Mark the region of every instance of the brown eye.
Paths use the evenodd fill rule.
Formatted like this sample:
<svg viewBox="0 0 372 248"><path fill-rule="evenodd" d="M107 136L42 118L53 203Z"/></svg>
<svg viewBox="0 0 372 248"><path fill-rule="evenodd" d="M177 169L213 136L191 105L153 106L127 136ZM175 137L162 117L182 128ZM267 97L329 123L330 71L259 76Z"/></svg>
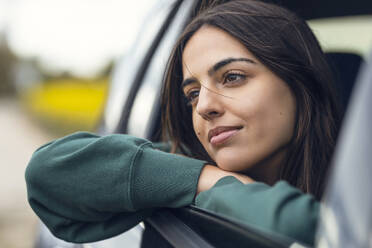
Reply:
<svg viewBox="0 0 372 248"><path fill-rule="evenodd" d="M222 83L227 84L231 84L238 83L246 79L246 76L242 74L238 73L230 73L226 74L224 78L224 82Z"/></svg>
<svg viewBox="0 0 372 248"><path fill-rule="evenodd" d="M199 91L201 90L197 89L192 89L194 90L189 90L191 91L187 92L186 96L187 100L187 104L193 104L195 102L199 95Z"/></svg>

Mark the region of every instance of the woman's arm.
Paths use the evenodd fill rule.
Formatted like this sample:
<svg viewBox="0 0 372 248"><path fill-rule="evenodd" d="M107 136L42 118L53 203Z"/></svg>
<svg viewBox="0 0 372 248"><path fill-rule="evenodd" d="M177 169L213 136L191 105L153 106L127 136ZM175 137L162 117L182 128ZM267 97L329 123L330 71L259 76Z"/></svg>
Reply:
<svg viewBox="0 0 372 248"><path fill-rule="evenodd" d="M41 147L34 153L26 171L26 179L29 203L40 218L57 237L73 242L90 242L107 238L123 232L137 224L151 214L156 207L182 207L192 203L196 193L199 175L204 165L202 161L163 152L152 148L152 144L145 140L126 135L112 135L101 137L88 133L80 132L57 140Z"/></svg>
<svg viewBox="0 0 372 248"><path fill-rule="evenodd" d="M34 154L26 170L26 180L30 205L42 220L57 237L73 242L91 242L111 237L127 230L148 217L157 207L179 207L190 205L193 201L198 189L199 194L196 199L196 205L232 217L250 224L283 234L305 242L312 241L319 205L309 196L284 183L280 183L272 187L260 183L242 184L252 182L249 177L221 170L213 166L205 166L202 171L205 162L182 156L166 153L153 149L151 142L126 135L113 135L101 137L88 133L80 132L52 142L38 149ZM237 178L225 177L231 175Z"/></svg>
<svg viewBox="0 0 372 248"><path fill-rule="evenodd" d="M197 194L208 190L212 188L218 181L224 177L229 176L233 176L244 184L251 183L255 182L254 181L254 180L247 176L242 174L231 172L225 171L215 166L211 165L206 165L202 170L200 175L199 177L197 189Z"/></svg>
<svg viewBox="0 0 372 248"><path fill-rule="evenodd" d="M210 189L199 193L195 200L195 205L236 220L237 221L260 229L264 231L273 232L287 236L308 244L313 245L319 212L319 203L310 195L304 194L296 188L283 181L278 182L273 186L269 186L263 183L249 183L249 178L242 177L238 181L236 177L225 177L220 180ZM203 174L207 167L205 167L199 179L203 179Z"/></svg>

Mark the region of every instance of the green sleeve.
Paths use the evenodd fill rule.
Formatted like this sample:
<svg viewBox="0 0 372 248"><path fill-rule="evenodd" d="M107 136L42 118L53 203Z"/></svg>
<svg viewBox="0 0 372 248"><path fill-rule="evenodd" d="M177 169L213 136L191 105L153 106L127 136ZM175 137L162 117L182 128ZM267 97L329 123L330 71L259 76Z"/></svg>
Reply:
<svg viewBox="0 0 372 248"><path fill-rule="evenodd" d="M310 195L304 194L296 188L291 186L286 181L280 181L273 186L269 186L263 183L244 184L233 177L224 177L218 181L214 187L207 191L198 194L195 200L195 205L199 207L207 209L227 217L270 233L274 232L308 244L313 245L319 212L319 203Z"/></svg>
<svg viewBox="0 0 372 248"><path fill-rule="evenodd" d="M175 208L190 205L193 201L196 192L198 179L204 162L182 156L166 153L153 148L151 143L145 140L126 135L112 135L100 137L86 132L79 132L47 144L38 149L33 155L26 170L26 180L29 202L32 208L52 232L56 236L67 241L78 243L91 242L107 238L124 232L149 216L157 207L168 207Z"/></svg>

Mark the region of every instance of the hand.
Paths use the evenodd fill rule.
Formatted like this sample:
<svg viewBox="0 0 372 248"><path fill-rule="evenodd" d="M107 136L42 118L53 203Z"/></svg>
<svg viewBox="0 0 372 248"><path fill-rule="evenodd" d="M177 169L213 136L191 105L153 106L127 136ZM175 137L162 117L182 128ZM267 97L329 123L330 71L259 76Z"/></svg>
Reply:
<svg viewBox="0 0 372 248"><path fill-rule="evenodd" d="M221 169L216 166L208 165L206 165L202 170L202 171L199 178L197 190L197 195L201 192L205 191L213 187L218 180L224 177L229 176L233 176L243 183L245 184L254 182L254 180L249 177L245 175L233 172L225 171Z"/></svg>

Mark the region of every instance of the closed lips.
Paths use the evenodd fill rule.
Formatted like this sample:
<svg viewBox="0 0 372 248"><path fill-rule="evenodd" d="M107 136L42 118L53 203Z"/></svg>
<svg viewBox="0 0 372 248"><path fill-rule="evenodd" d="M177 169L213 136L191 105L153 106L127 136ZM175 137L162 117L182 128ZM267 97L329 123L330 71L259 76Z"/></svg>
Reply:
<svg viewBox="0 0 372 248"><path fill-rule="evenodd" d="M238 130L242 129L242 126L222 126L220 127L219 127L212 129L208 132L208 139L210 143L211 141L211 139L215 136L217 136L221 134L222 133L231 131L236 130Z"/></svg>

